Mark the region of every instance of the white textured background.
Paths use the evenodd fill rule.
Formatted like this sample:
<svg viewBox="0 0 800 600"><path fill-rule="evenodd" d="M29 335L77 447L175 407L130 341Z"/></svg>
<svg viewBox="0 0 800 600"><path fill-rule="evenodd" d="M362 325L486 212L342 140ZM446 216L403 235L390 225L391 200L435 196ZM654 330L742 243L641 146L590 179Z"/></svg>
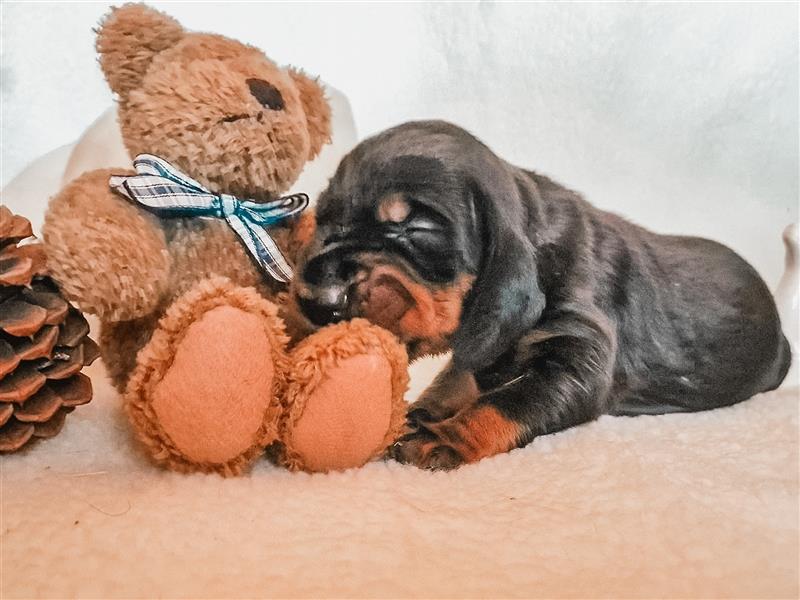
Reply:
<svg viewBox="0 0 800 600"><path fill-rule="evenodd" d="M321 76L349 96L361 137L408 119L445 118L470 129L510 161L543 171L584 193L589 200L659 231L696 233L725 242L751 260L774 288L783 266L779 231L798 216L798 4L469 4L208 4L155 2L189 28L218 32L259 46L279 62L293 63ZM3 3L2 8L2 186L34 158L75 138L112 100L94 59L92 27L109 7L109 3Z"/></svg>

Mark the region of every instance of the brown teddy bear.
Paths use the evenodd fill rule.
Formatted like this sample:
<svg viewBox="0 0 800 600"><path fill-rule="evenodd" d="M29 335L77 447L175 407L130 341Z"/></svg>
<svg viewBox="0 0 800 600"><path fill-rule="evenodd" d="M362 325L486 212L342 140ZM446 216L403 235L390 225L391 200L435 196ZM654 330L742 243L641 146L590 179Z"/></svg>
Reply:
<svg viewBox="0 0 800 600"><path fill-rule="evenodd" d="M51 272L66 296L101 320L100 350L113 382L125 395L126 408L138 435L156 460L178 470L198 470L237 475L274 441L281 461L289 467L322 470L357 466L382 453L402 429L407 360L404 350L388 332L362 321L343 323L313 333L291 304L287 288L293 258L314 230L312 215L297 216L308 200L301 195L282 197L330 137L330 110L319 83L297 70L280 68L255 48L218 35L187 32L174 19L138 3L112 10L97 32L101 68L118 101L121 133L137 170L97 170L80 175L51 200L43 229Z"/></svg>

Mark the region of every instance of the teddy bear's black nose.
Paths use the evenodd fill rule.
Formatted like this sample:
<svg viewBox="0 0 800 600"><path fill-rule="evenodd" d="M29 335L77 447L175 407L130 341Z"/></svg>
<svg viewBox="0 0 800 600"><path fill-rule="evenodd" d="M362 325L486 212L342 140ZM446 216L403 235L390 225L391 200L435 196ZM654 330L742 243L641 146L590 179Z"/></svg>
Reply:
<svg viewBox="0 0 800 600"><path fill-rule="evenodd" d="M283 98L278 89L268 82L260 79L251 78L246 81L251 93L262 106L271 110L283 110L285 106Z"/></svg>

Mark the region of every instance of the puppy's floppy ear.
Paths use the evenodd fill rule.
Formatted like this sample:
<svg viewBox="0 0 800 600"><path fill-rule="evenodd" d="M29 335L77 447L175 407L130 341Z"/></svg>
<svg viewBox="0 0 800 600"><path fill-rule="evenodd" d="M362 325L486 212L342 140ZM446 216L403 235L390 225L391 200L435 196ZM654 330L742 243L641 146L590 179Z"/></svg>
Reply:
<svg viewBox="0 0 800 600"><path fill-rule="evenodd" d="M317 78L313 79L299 69L289 68L288 72L298 89L305 113L311 142L309 160L315 158L321 150L323 145L331 141L331 108L325 96L324 89Z"/></svg>
<svg viewBox="0 0 800 600"><path fill-rule="evenodd" d="M491 365L526 331L534 326L544 309L545 297L538 285L534 247L523 231L528 219L518 188L509 173L485 176L484 181L472 182L469 187L481 237L482 255L479 273L465 304L460 324L452 339L453 360L460 369L476 372Z"/></svg>
<svg viewBox="0 0 800 600"><path fill-rule="evenodd" d="M131 90L139 86L152 60L157 54L174 45L183 38L185 31L176 20L143 4L130 3L113 9L103 20L97 30L96 49L99 54L100 65L112 91L122 97L126 96Z"/></svg>

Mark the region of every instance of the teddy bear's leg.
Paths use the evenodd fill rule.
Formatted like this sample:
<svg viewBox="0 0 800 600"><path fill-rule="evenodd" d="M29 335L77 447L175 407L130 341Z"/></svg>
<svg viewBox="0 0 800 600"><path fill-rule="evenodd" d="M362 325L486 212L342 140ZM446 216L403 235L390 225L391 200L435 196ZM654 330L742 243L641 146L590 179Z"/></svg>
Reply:
<svg viewBox="0 0 800 600"><path fill-rule="evenodd" d="M337 470L360 466L384 453L404 430L406 404L403 397L408 384L407 356L404 348L391 333L362 319L357 319L324 328L301 342L291 353L288 378L287 409L281 422L282 462L290 468L311 471Z"/></svg>
<svg viewBox="0 0 800 600"><path fill-rule="evenodd" d="M171 304L147 345L139 353L135 370L127 386L125 402L128 413L138 436L156 461L176 470L217 472L227 476L240 473L276 438L287 365L285 350L287 339L275 305L265 299L252 288L238 287L226 278L213 278L202 282Z"/></svg>
<svg viewBox="0 0 800 600"><path fill-rule="evenodd" d="M43 227L43 239L48 257L48 269L64 295L79 306L82 311L97 315L104 321L121 321L135 319L150 314L158 304L169 283L170 259L164 235L157 218L114 193L109 186L109 178L114 174L130 174L126 169L102 169L86 173L71 182L50 200Z"/></svg>
<svg viewBox="0 0 800 600"><path fill-rule="evenodd" d="M115 388L123 395L129 379L137 364L136 359L139 351L146 345L157 326L162 311L157 311L152 314L136 319L125 321L109 321L101 322L99 341L100 350L107 374Z"/></svg>

